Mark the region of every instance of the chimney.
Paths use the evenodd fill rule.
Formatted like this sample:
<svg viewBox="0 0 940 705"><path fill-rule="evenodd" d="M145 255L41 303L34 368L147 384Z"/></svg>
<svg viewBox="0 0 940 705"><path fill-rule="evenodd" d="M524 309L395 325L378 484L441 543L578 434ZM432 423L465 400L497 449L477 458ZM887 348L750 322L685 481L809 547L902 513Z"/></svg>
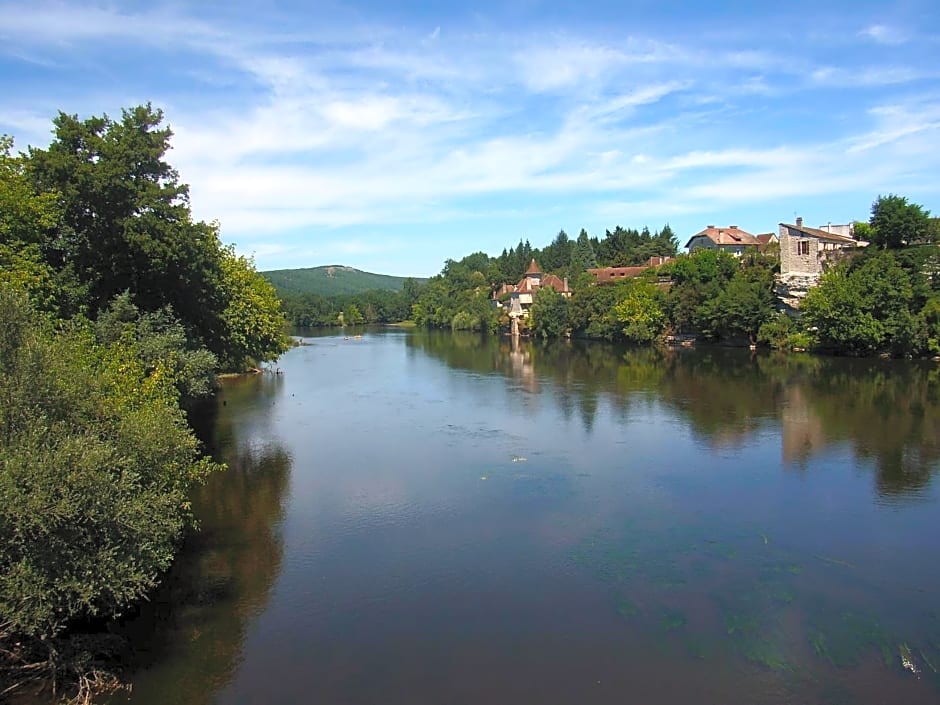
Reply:
<svg viewBox="0 0 940 705"><path fill-rule="evenodd" d="M708 229L713 229L715 226L712 224L710 224L705 227Z"/></svg>
<svg viewBox="0 0 940 705"><path fill-rule="evenodd" d="M736 225L731 225L730 224L729 229L738 229L738 226Z"/></svg>
<svg viewBox="0 0 940 705"><path fill-rule="evenodd" d="M796 220L796 226L799 228L801 228L803 224L803 220L802 217L797 217Z"/></svg>

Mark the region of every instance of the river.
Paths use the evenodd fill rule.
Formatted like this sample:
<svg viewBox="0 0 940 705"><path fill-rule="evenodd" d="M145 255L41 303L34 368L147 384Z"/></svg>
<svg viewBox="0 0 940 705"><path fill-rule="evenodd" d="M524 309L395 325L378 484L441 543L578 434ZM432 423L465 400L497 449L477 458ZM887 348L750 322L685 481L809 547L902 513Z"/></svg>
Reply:
<svg viewBox="0 0 940 705"><path fill-rule="evenodd" d="M391 329L311 336L278 361L279 372L225 382L210 445L230 469L212 478L193 500L203 531L189 542L164 591L123 625L137 653L132 692L111 698L116 703L193 705L271 703L377 704L590 703L935 703L940 701L940 509L936 477L940 462L940 366L934 363L837 359L716 349L653 351L577 342L538 343L456 334Z"/></svg>

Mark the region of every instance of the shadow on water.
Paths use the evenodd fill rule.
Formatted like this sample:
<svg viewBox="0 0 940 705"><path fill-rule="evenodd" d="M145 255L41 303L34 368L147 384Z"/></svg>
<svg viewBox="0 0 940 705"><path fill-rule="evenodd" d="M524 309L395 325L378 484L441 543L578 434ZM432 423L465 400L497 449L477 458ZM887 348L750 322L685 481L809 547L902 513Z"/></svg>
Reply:
<svg viewBox="0 0 940 705"><path fill-rule="evenodd" d="M940 370L935 363L888 360L853 359L762 353L720 348L679 349L630 348L592 341L562 341L543 344L536 341L419 331L407 338L407 344L445 362L451 368L508 377L528 393L549 393L567 418L577 415L590 433L601 399L622 416L653 399L672 408L704 442L715 448L743 446L762 430L779 426L782 432L781 451L785 465L805 471L811 461L836 445L848 444L859 462L873 465L875 492L888 503L920 498L937 471L940 454Z"/></svg>
<svg viewBox="0 0 940 705"><path fill-rule="evenodd" d="M189 538L159 593L124 620L117 630L127 636L134 649L132 693L115 696L111 702L167 702L206 703L227 682L238 665L245 633L253 616L264 606L281 568L283 548L279 530L290 478L291 457L268 433L262 442L250 429L264 424L264 410L278 393L278 380L271 374L227 380L223 386L217 413L201 419L213 432L204 438L215 458L226 463L229 469L212 477L191 498L201 530Z"/></svg>

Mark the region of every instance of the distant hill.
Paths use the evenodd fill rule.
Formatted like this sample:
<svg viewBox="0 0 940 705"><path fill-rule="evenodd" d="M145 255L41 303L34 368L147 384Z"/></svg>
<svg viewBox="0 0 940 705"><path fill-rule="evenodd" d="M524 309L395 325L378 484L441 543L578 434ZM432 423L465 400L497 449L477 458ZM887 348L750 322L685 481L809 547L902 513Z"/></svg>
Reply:
<svg viewBox="0 0 940 705"><path fill-rule="evenodd" d="M273 270L260 273L275 286L280 294L299 294L310 293L328 296L343 294L355 294L370 290L379 290L400 291L406 278L364 272L348 266L333 265L310 268Z"/></svg>

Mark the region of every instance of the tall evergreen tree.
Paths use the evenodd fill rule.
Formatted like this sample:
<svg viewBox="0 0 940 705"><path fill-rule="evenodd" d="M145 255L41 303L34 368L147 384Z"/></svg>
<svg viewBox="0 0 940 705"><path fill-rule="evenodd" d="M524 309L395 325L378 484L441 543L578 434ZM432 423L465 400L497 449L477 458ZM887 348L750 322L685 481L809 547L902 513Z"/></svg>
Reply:
<svg viewBox="0 0 940 705"><path fill-rule="evenodd" d="M572 274L576 274L597 266L597 258L587 232L583 227L580 232L572 252L571 264Z"/></svg>

